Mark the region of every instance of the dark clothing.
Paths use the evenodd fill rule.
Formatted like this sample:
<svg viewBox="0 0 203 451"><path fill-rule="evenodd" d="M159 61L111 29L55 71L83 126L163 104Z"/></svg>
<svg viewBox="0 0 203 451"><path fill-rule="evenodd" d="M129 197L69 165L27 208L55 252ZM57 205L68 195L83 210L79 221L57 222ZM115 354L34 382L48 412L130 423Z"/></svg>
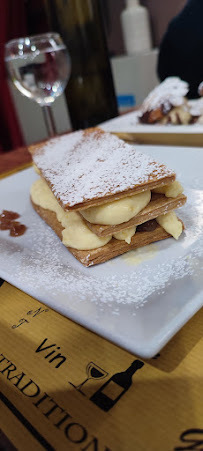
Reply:
<svg viewBox="0 0 203 451"><path fill-rule="evenodd" d="M158 74L161 81L170 76L177 76L188 82L190 86L190 90L188 94L188 98L195 98L199 96L197 90L199 85L203 80L203 0L189 0L183 10L170 23L160 46L160 50L158 62Z"/></svg>

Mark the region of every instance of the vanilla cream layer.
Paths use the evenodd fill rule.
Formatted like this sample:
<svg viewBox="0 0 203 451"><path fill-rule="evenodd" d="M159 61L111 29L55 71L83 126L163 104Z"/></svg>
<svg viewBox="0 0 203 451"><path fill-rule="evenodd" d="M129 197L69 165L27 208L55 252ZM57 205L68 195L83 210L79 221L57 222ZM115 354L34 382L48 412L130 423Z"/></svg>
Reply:
<svg viewBox="0 0 203 451"><path fill-rule="evenodd" d="M59 204L53 194L44 180L40 178L32 185L31 190L31 198L34 203L42 208L47 209L55 213L57 217L57 220L61 223L64 228L62 232L62 241L65 246L74 248L80 250L85 250L92 249L104 246L106 244L111 240L112 236L103 237L99 237L92 232L86 225L78 213L74 212L65 212Z"/></svg>
<svg viewBox="0 0 203 451"><path fill-rule="evenodd" d="M89 250L104 246L106 244L112 239L112 235L105 237L99 237L88 228L82 219L79 213L75 212L65 212L59 204L45 181L41 178L34 182L31 188L31 198L34 203L42 208L49 210L55 213L58 221L62 224L63 229L62 234L62 241L65 246L74 248L80 250ZM169 233L176 239L181 235L183 227L181 223L176 216L175 212L172 211L164 215L162 215L157 218L157 222ZM132 237L135 233L137 227L133 227L113 234L114 239L123 240L130 244Z"/></svg>
<svg viewBox="0 0 203 451"><path fill-rule="evenodd" d="M76 212L65 212L59 204L45 181L41 177L31 186L31 198L34 203L42 208L47 209L55 213L59 222L61 223L64 229L62 232L62 241L65 246L74 248L80 250L89 250L101 247L108 243L112 238L112 234L106 237L99 237L90 230L86 225L79 214ZM131 238L134 234L136 229L137 228L133 227L125 231L116 233L113 236L119 240L124 240L130 245Z"/></svg>
<svg viewBox="0 0 203 451"><path fill-rule="evenodd" d="M136 226L133 227L128 229L123 230L119 232L114 233L113 236L115 239L120 240L126 241L129 245L130 244L132 236L135 234L136 230Z"/></svg>
<svg viewBox="0 0 203 451"><path fill-rule="evenodd" d="M174 181L174 182L168 185L161 186L152 190L154 192L163 194L167 197L170 197L175 198L179 195L183 193L183 188L179 181Z"/></svg>
<svg viewBox="0 0 203 451"><path fill-rule="evenodd" d="M88 221L93 224L108 225L114 225L121 224L128 221L139 213L143 208L147 206L151 199L151 192L152 191L148 190L141 193L121 199L102 205L88 208L80 211L81 215Z"/></svg>
<svg viewBox="0 0 203 451"><path fill-rule="evenodd" d="M188 109L186 104L184 104L184 105L176 107L175 107L160 121L162 124L166 124L170 122L171 124L175 125L180 124L180 123L185 125L189 124L191 119L191 115Z"/></svg>
<svg viewBox="0 0 203 451"><path fill-rule="evenodd" d="M164 230L170 234L177 240L181 234L183 230L183 227L181 222L177 217L174 211L171 211L156 218L156 220L158 223Z"/></svg>

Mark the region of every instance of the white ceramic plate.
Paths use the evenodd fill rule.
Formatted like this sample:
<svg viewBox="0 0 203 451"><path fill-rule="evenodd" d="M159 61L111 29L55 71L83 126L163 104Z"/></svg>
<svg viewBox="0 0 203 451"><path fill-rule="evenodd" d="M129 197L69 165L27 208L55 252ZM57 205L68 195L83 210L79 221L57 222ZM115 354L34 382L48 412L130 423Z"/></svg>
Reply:
<svg viewBox="0 0 203 451"><path fill-rule="evenodd" d="M68 252L54 233L43 221L32 208L29 199L29 187L37 177L32 167L0 181L0 211L6 209L21 213L21 221L28 226L27 232L22 237L10 238L8 231L0 231L0 277L48 305L57 311L135 354L145 358L152 358L170 339L202 306L203 292L202 270L203 264L203 181L202 175L203 157L203 149L142 146L142 151L152 155L176 171L179 179L184 185L188 200L187 204L179 210L179 215L185 223L185 232L177 242L172 238L163 241L129 253L95 267L85 268Z"/></svg>
<svg viewBox="0 0 203 451"><path fill-rule="evenodd" d="M103 122L100 126L103 130L116 133L120 133L145 134L145 133L150 134L150 133L155 134L175 134L173 133L180 134L198 134L203 133L203 124L178 125L174 125L168 124L169 125L147 124L140 124L138 121L138 110L130 113L122 115L109 121Z"/></svg>

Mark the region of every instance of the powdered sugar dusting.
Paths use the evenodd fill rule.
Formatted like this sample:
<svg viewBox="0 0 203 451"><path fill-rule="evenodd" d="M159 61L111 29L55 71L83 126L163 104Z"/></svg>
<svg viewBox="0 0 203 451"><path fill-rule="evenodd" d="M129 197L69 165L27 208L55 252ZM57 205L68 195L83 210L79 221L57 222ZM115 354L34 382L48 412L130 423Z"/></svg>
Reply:
<svg viewBox="0 0 203 451"><path fill-rule="evenodd" d="M57 237L32 208L29 198L29 186L37 177L32 168L0 181L0 210L7 208L20 213L24 224L28 227L27 232L21 237L15 238L9 237L8 231L0 231L0 276L22 290L68 317L91 329L136 354L142 355L145 349L151 349L151 356L160 350L165 338L169 339L200 307L202 299L203 239L203 201L201 169L201 153L194 149L189 163L182 169L182 151L176 150L177 155L181 152L181 162L177 168L185 179L180 180L187 189L188 202L178 213L185 225L185 232L177 242L171 238L153 245L154 258L147 260L148 250L151 256L151 246L142 248L146 258L140 264L128 265L124 256L118 257L106 263L86 269L70 254ZM195 154L197 161L197 170L191 169ZM29 310L33 300L28 298ZM168 160L173 163L173 159Z"/></svg>
<svg viewBox="0 0 203 451"><path fill-rule="evenodd" d="M156 243L157 249L152 263L145 262L131 267L125 262L125 256L121 256L111 261L93 268L83 268L67 250L49 227L38 216L32 208L24 214L23 220L28 226L27 235L17 240L6 237L6 247L1 239L0 243L0 267L11 269L14 264L15 277L17 281L25 286L31 286L37 291L46 288L47 292L57 295L69 294L79 302L89 299L95 303L108 303L113 301L117 304L128 304L135 303L138 308L144 304L152 294L164 289L173 281L194 274L198 263L203 254L203 232L202 210L203 200L202 191L194 191L193 195L191 189L188 194L188 204L180 210L180 216L185 225L185 231L180 241L181 245L173 239L165 240L161 243ZM29 240L27 246L21 246L25 239ZM142 252L148 254L147 246ZM160 257L159 252L163 252L163 258Z"/></svg>
<svg viewBox="0 0 203 451"><path fill-rule="evenodd" d="M201 99L197 99L188 101L189 109L190 107L190 112L192 116L199 116L203 115L203 98L199 98Z"/></svg>
<svg viewBox="0 0 203 451"><path fill-rule="evenodd" d="M141 113L148 111L154 110L162 106L166 108L171 106L170 105L174 106L178 106L183 105L185 96L187 95L189 88L188 83L182 80L177 77L171 77L167 78L153 90L151 91L142 104Z"/></svg>
<svg viewBox="0 0 203 451"><path fill-rule="evenodd" d="M115 136L110 134L96 130L91 133L80 131L53 139L35 153L33 157L35 163L41 171L42 175L52 187L52 191L64 208L72 207L83 202L119 193L145 183L153 181L158 177L161 179L174 174L171 170L156 162L149 156L140 152L130 145L124 142Z"/></svg>

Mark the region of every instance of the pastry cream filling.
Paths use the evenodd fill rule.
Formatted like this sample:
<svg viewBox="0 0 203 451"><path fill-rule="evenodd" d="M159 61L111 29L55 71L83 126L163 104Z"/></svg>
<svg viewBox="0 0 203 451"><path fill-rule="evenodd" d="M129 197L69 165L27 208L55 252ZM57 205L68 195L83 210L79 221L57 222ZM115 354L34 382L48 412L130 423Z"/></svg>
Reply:
<svg viewBox="0 0 203 451"><path fill-rule="evenodd" d="M139 213L143 208L147 206L150 201L151 197L151 192L152 191L149 190L109 203L99 206L91 207L80 211L83 217L88 221L93 224L108 225L115 225L123 223L128 221Z"/></svg>
<svg viewBox="0 0 203 451"><path fill-rule="evenodd" d="M104 246L106 244L112 239L112 235L105 237L99 237L90 230L86 225L79 214L76 212L65 212L57 201L47 184L41 177L31 186L31 200L37 205L45 209L55 212L57 219L65 229L62 232L62 241L65 246L71 247L80 250L89 250ZM128 243L130 243L131 239L135 232L136 227L134 227L122 232L115 233L113 236L119 240L124 240Z"/></svg>
<svg viewBox="0 0 203 451"><path fill-rule="evenodd" d="M183 188L181 184L177 181L175 181L169 185L167 185L153 189L152 191L156 193L160 193L165 195L166 197L170 197L175 198L179 195L183 193Z"/></svg>
<svg viewBox="0 0 203 451"><path fill-rule="evenodd" d="M64 228L62 232L62 237L63 237L62 241L64 245L80 250L89 250L104 246L106 244L111 240L112 236L99 237L90 230L86 225L80 216L77 212L69 212L63 214L66 216L65 221L61 218L62 220L61 222Z"/></svg>
<svg viewBox="0 0 203 451"><path fill-rule="evenodd" d="M163 124L165 124L169 122L174 125L179 124L181 124L188 125L191 119L191 115L189 111L187 109L186 105L181 105L183 106L178 106L173 108L160 122Z"/></svg>
<svg viewBox="0 0 203 451"><path fill-rule="evenodd" d="M115 239L120 240L126 241L129 245L131 243L131 239L133 235L134 235L136 231L136 227L135 226L128 229L123 230L119 232L114 233L113 236Z"/></svg>
<svg viewBox="0 0 203 451"><path fill-rule="evenodd" d="M174 211L171 211L156 218L156 220L161 227L170 234L177 240L181 234L183 230L183 227L181 221L179 220L178 219Z"/></svg>
<svg viewBox="0 0 203 451"><path fill-rule="evenodd" d="M34 162L33 164L33 168L35 172L39 175L40 175L40 171Z"/></svg>
<svg viewBox="0 0 203 451"><path fill-rule="evenodd" d="M45 209L53 211L56 215L58 220L64 228L62 232L62 241L65 246L72 247L79 250L85 250L92 249L104 246L106 244L111 240L112 236L103 237L99 237L92 232L86 225L80 216L77 212L65 212L57 201L47 184L41 177L32 185L31 190L31 198L35 204Z"/></svg>
<svg viewBox="0 0 203 451"><path fill-rule="evenodd" d="M104 246L106 244L114 237L115 239L125 241L130 244L132 236L136 233L136 226L130 228L105 237L99 237L90 230L81 217L79 213L75 212L65 212L60 205L53 194L45 181L41 178L34 182L31 188L31 198L34 203L42 208L47 209L55 213L59 222L60 222L63 228L62 235L62 241L65 246L74 248L80 250L89 250ZM177 218L175 212L172 211L164 215L162 215L157 218L157 222L169 233L175 238L178 239L182 231L182 223ZM150 190L147 194L149 199ZM132 197L139 196L137 195Z"/></svg>

